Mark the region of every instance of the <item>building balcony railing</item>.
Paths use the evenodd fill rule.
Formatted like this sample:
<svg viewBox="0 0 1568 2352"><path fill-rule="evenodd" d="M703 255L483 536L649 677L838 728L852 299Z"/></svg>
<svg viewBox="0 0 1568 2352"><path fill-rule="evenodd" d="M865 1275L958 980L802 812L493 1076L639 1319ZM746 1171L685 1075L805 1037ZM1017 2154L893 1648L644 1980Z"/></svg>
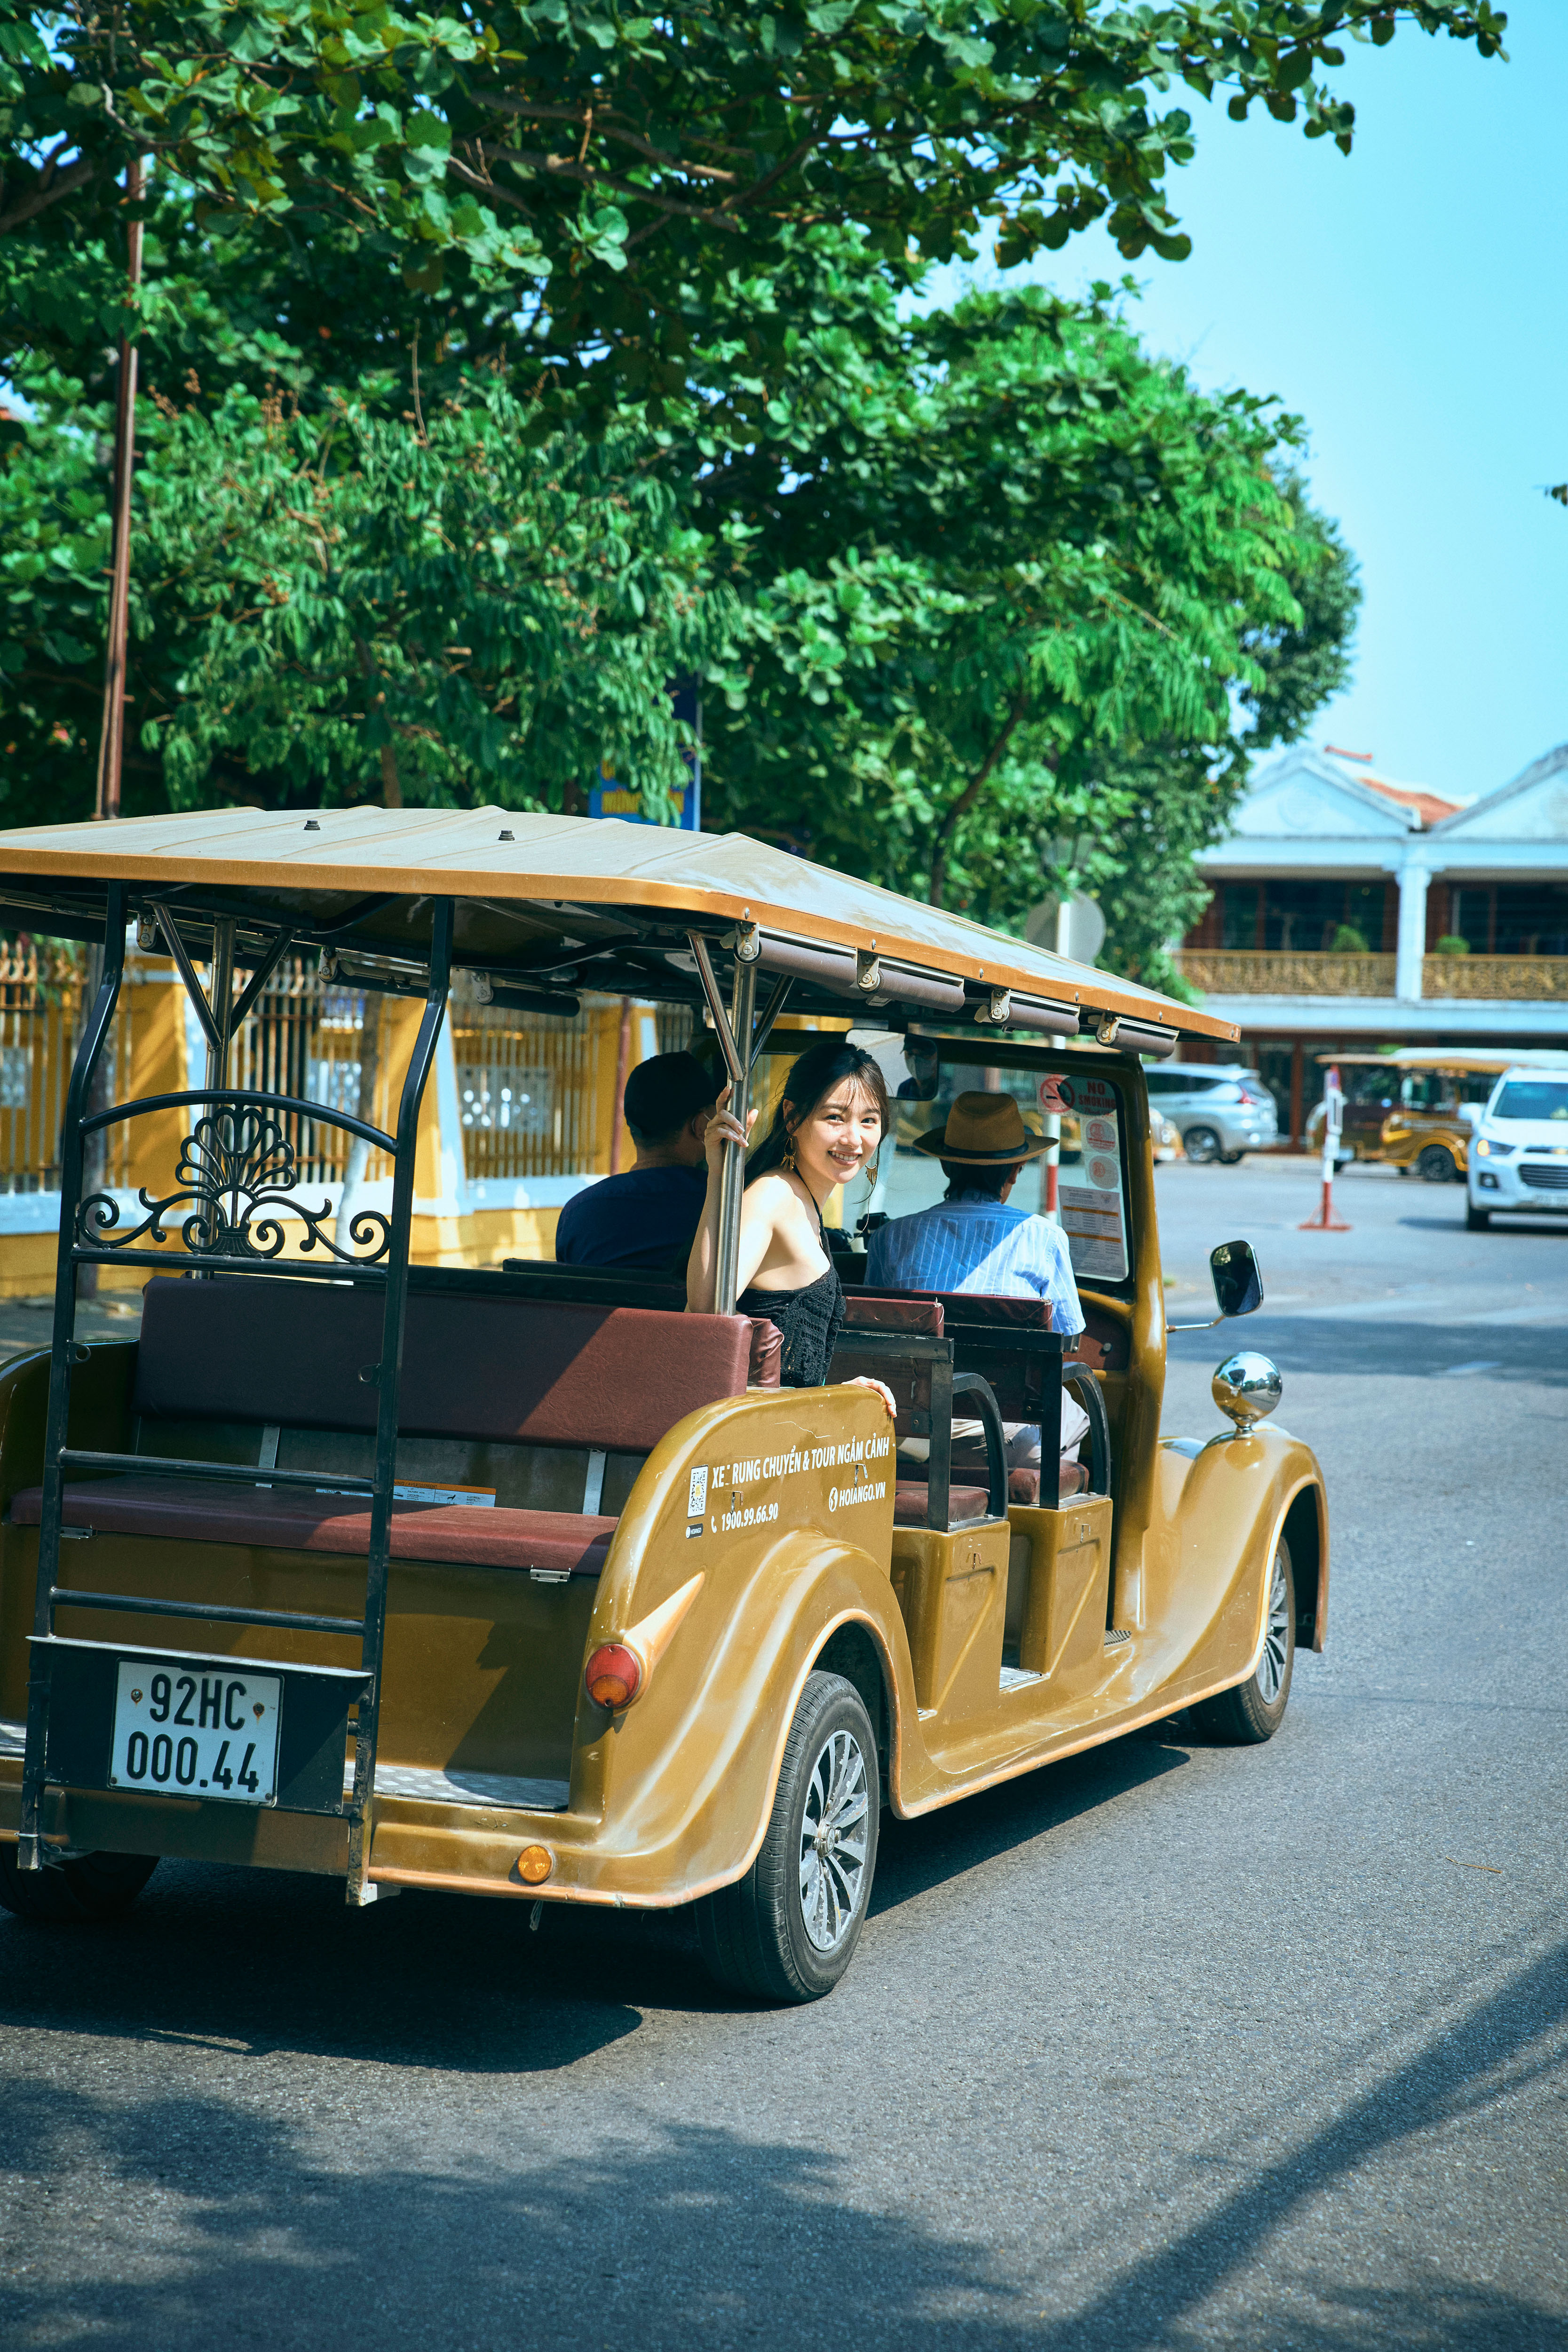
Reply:
<svg viewBox="0 0 1568 2352"><path fill-rule="evenodd" d="M1422 996L1428 999L1525 1001L1568 1001L1568 957L1528 955L1427 955L1423 961Z"/></svg>
<svg viewBox="0 0 1568 2352"><path fill-rule="evenodd" d="M1206 995L1260 994L1288 996L1393 997L1396 984L1396 959L1392 954L1314 952L1292 950L1190 950L1181 951L1175 960L1184 978Z"/></svg>
<svg viewBox="0 0 1568 2352"><path fill-rule="evenodd" d="M1205 995L1244 995L1394 998L1397 960L1392 955L1320 951L1184 950L1174 959L1184 978ZM1422 996L1425 1001L1568 1002L1568 956L1473 955L1427 955L1422 963Z"/></svg>

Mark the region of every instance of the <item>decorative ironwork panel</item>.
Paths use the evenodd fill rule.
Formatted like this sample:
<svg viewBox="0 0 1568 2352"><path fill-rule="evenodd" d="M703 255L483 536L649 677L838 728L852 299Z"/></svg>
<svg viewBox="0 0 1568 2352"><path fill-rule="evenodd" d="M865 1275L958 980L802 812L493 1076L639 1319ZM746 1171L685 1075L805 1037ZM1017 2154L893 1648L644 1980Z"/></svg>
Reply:
<svg viewBox="0 0 1568 2352"><path fill-rule="evenodd" d="M1322 951L1221 950L1186 950L1173 959L1184 978L1205 994L1261 994L1289 996L1393 997L1396 982L1396 957L1383 954L1343 954Z"/></svg>
<svg viewBox="0 0 1568 2352"><path fill-rule="evenodd" d="M304 1226L297 1246L306 1255L320 1249L340 1262L369 1265L386 1255L390 1244L390 1222L380 1211L360 1210L349 1219L350 1248L341 1247L327 1228L334 1209L329 1198L314 1209L296 1196L300 1178L295 1150L279 1118L253 1107L220 1108L199 1120L184 1142L174 1172L174 1190L158 1198L143 1186L137 1198L148 1213L140 1223L120 1232L120 1204L111 1194L100 1192L83 1201L77 1217L77 1241L83 1245L119 1250L141 1243L163 1244L171 1238L167 1219L183 1210L178 1231L188 1252L205 1258L274 1259L283 1255L290 1236L285 1226Z"/></svg>
<svg viewBox="0 0 1568 2352"><path fill-rule="evenodd" d="M1427 955L1423 961L1423 996L1433 999L1515 1002L1561 1002L1568 999L1568 958L1525 955Z"/></svg>

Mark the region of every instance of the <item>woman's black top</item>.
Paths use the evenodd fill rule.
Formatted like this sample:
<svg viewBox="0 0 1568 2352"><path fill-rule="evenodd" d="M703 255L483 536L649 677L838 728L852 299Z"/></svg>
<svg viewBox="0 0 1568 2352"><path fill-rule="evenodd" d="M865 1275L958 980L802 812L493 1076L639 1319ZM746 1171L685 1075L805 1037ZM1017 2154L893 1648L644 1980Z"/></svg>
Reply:
<svg viewBox="0 0 1568 2352"><path fill-rule="evenodd" d="M737 1313L771 1320L782 1334L780 1380L784 1385L814 1386L826 1383L836 1340L845 1317L843 1296L836 1268L831 1264L825 1272L810 1284L794 1291L749 1287L737 1299Z"/></svg>

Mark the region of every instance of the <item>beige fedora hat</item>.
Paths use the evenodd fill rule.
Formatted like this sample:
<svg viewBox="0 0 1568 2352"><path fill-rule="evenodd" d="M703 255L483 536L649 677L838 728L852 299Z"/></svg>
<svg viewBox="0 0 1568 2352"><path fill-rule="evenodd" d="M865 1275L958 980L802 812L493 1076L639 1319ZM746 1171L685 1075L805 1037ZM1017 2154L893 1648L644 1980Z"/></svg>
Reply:
<svg viewBox="0 0 1568 2352"><path fill-rule="evenodd" d="M1011 1096L978 1090L963 1093L956 1098L944 1128L928 1132L915 1142L914 1150L943 1160L967 1164L1008 1165L1038 1156L1047 1149L1046 1139L1028 1129L1018 1104Z"/></svg>

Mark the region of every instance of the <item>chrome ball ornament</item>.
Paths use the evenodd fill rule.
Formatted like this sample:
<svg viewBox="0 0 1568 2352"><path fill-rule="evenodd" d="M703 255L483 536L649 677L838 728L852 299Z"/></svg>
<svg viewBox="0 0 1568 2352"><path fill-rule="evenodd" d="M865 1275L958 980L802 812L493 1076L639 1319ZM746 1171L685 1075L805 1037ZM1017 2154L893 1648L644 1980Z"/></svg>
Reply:
<svg viewBox="0 0 1568 2352"><path fill-rule="evenodd" d="M1282 1393L1282 1381L1279 1370L1270 1359L1253 1350L1238 1350L1218 1367L1212 1381L1212 1394L1217 1406L1234 1422L1239 1432L1244 1434L1276 1410Z"/></svg>

